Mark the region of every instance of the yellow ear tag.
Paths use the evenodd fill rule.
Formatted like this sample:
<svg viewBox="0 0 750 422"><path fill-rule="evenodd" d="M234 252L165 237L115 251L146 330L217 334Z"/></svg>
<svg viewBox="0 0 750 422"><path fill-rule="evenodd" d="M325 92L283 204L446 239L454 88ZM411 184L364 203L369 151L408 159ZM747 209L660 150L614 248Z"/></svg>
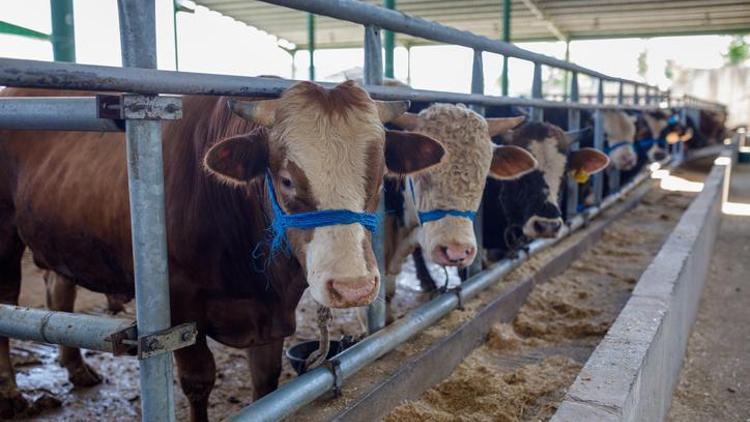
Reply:
<svg viewBox="0 0 750 422"><path fill-rule="evenodd" d="M580 184L586 183L589 179L590 178L590 174L584 170L574 170L571 172L575 181Z"/></svg>

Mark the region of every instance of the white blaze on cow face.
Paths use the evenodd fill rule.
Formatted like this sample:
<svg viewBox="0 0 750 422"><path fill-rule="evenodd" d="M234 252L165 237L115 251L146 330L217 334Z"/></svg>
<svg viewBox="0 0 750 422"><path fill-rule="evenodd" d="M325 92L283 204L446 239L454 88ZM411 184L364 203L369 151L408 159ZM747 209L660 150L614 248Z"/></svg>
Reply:
<svg viewBox="0 0 750 422"><path fill-rule="evenodd" d="M627 142L628 144L615 149L608 154L613 165L619 170L631 170L637 163L637 155L633 147L633 143L635 138L635 125L631 117L625 113L620 111L602 110L603 123L604 131L611 147L620 142Z"/></svg>
<svg viewBox="0 0 750 422"><path fill-rule="evenodd" d="M414 178L414 187L419 209L424 211L438 209L470 210L475 212L479 205L492 158L492 146L486 122L483 117L462 105L436 104L420 112L417 125L414 131L425 134L440 141L447 151L447 158L442 164L427 171ZM464 267L472 263L476 255L476 240L473 227L473 221L460 217L448 216L439 220L428 222L423 225L417 237L420 245L433 262L443 265ZM411 202L410 193L406 192L406 200Z"/></svg>
<svg viewBox="0 0 750 422"><path fill-rule="evenodd" d="M551 216L533 215L523 226L523 234L530 238L555 238L563 222L559 214L559 208L558 204L561 185L566 168L567 157L561 150L561 140L550 136L542 140L531 140L528 145L528 149L539 163L539 168L546 183L547 208L554 208L557 212L557 216Z"/></svg>

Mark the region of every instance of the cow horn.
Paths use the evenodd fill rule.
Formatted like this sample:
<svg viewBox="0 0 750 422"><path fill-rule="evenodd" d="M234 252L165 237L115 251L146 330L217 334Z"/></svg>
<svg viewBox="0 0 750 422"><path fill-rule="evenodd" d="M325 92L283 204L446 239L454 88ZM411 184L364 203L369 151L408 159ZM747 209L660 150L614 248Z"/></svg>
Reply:
<svg viewBox="0 0 750 422"><path fill-rule="evenodd" d="M275 120L275 113L279 103L278 99L270 100L246 101L241 101L230 97L227 102L228 107L231 111L244 119L267 127L272 126Z"/></svg>
<svg viewBox="0 0 750 422"><path fill-rule="evenodd" d="M393 120L407 111L410 105L410 101L375 101L379 116L382 123L386 123Z"/></svg>
<svg viewBox="0 0 750 422"><path fill-rule="evenodd" d="M498 118L488 118L486 119L488 127L488 130L490 137L493 137L507 132L523 123L526 119L526 116L522 115L521 116Z"/></svg>
<svg viewBox="0 0 750 422"><path fill-rule="evenodd" d="M418 119L418 114L406 112L395 118L391 120L391 123L400 128L404 130L413 130L417 128L419 120Z"/></svg>

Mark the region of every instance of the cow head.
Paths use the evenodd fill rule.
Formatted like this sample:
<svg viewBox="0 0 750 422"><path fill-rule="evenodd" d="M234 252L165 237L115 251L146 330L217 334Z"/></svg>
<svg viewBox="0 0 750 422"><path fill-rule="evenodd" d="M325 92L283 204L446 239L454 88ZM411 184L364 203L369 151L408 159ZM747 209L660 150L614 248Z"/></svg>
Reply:
<svg viewBox="0 0 750 422"><path fill-rule="evenodd" d="M693 130L682 124L679 114L673 112L671 113L660 111L648 111L643 113L636 123L636 140L648 139L655 140L646 153L650 162L663 161L668 155L666 144L674 144L681 141L685 142L690 140L693 135Z"/></svg>
<svg viewBox="0 0 750 422"><path fill-rule="evenodd" d="M616 169L626 171L634 168L637 163L637 156L633 144L635 136L635 121L633 117L621 111L607 110L602 110L603 126L605 135L607 139L610 149L608 154L611 161Z"/></svg>
<svg viewBox="0 0 750 422"><path fill-rule="evenodd" d="M509 130L523 121L525 117L486 119L463 105L435 104L417 114L406 113L392 122L405 129L439 140L447 150L446 160L442 164L411 178L411 186L407 186L406 202L417 206L407 211L414 214L450 210L472 213L478 209L487 176L508 180L516 179L536 168L536 162L530 154L523 149L511 146L493 146L491 137ZM416 240L434 263L446 266L464 267L472 263L476 255L476 242L472 219L457 215L443 215L438 219L430 220L424 218Z"/></svg>
<svg viewBox="0 0 750 422"><path fill-rule="evenodd" d="M607 155L592 148L583 148L569 153L570 145L578 140L584 132L565 133L558 127L548 123L530 122L502 137L505 143L521 147L529 151L539 164L538 168L517 180L503 183L501 187L501 202L510 229L519 228L524 236L531 239L556 237L563 224L559 203L562 185L567 171L577 178L581 175L587 177L604 169L609 163ZM507 233L499 233L498 235L507 237Z"/></svg>
<svg viewBox="0 0 750 422"><path fill-rule="evenodd" d="M360 215L376 212L384 171L403 175L415 174L440 162L446 152L440 144L427 136L385 130L382 124L405 112L409 102L374 102L364 90L352 82L346 82L330 90L310 82L301 82L288 89L279 99L249 102L229 101L230 107L236 114L261 126L253 132L219 141L206 153L205 167L225 181L241 186L257 179L263 189L267 214L273 215L270 198L273 193L282 212L287 215L328 210L342 210ZM380 277L371 245L371 233L365 226L355 223L338 223L333 225L283 229L289 251L304 269L313 298L320 304L330 307L350 307L367 305L377 296Z"/></svg>

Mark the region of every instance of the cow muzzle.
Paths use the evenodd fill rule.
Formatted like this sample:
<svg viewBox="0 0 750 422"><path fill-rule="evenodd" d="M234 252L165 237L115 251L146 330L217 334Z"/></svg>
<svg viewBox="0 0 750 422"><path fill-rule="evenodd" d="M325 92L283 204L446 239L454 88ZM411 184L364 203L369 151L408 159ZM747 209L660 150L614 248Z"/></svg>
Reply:
<svg viewBox="0 0 750 422"><path fill-rule="evenodd" d="M562 218L549 218L537 216L535 215L530 218L524 226L523 232L527 237L536 239L537 238L556 238L563 224Z"/></svg>
<svg viewBox="0 0 750 422"><path fill-rule="evenodd" d="M463 268L472 263L476 255L476 247L472 244L453 243L445 246L439 245L432 250L431 255L432 261L439 265L446 266L453 266Z"/></svg>

